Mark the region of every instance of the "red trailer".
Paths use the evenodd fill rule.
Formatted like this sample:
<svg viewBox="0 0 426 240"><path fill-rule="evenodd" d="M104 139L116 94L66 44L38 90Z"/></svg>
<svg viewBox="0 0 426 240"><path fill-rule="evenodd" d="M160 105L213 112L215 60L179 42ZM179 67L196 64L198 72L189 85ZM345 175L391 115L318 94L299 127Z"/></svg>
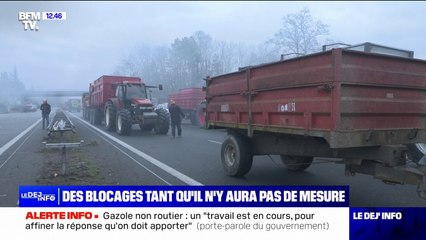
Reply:
<svg viewBox="0 0 426 240"><path fill-rule="evenodd" d="M92 124L97 125L101 124L104 116L104 110L109 99L116 96L116 85L117 85L125 81L126 83L135 84L141 84L142 82L140 78L135 77L113 76L102 76L90 84L89 91L89 107L90 109L88 114L89 116L89 120Z"/></svg>
<svg viewBox="0 0 426 240"><path fill-rule="evenodd" d="M205 126L205 112L204 114L205 106L205 100L206 94L202 88L187 88L185 89L180 89L178 93L170 94L169 97L169 101L171 99L175 100L176 104L181 107L186 116L186 119L190 120L192 124L196 125Z"/></svg>
<svg viewBox="0 0 426 240"><path fill-rule="evenodd" d="M228 128L228 135L222 144L221 157L225 172L232 176L243 176L251 169L253 155L280 155L283 163L291 170L303 170L310 166L314 157L341 158L339 162L345 164L346 174L362 173L371 175L386 182L415 184L419 186L419 194L426 198L426 167L418 164L418 159L408 159L409 149L413 149L414 144L426 142L426 61L422 60L342 49L333 50L263 65L248 67L236 72L207 79L206 85L207 100L206 119L208 128ZM416 164L409 166L411 160Z"/></svg>

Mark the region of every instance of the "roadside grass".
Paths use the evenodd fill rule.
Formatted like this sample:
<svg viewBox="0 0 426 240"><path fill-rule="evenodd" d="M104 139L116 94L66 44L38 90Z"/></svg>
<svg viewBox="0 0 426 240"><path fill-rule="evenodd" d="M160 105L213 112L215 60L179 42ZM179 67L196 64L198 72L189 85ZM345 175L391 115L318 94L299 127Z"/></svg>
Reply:
<svg viewBox="0 0 426 240"><path fill-rule="evenodd" d="M90 156L88 149L98 146L97 141L92 141L87 144L82 143L79 148L73 148L65 149L65 158L63 155L63 148L44 148L35 154L40 154L43 159L43 166L37 182L42 185L100 185L104 180L100 173L99 168L94 163L93 156ZM55 132L43 140L47 143L76 143L80 142L80 137L78 133L70 132L64 132L62 139L59 133Z"/></svg>

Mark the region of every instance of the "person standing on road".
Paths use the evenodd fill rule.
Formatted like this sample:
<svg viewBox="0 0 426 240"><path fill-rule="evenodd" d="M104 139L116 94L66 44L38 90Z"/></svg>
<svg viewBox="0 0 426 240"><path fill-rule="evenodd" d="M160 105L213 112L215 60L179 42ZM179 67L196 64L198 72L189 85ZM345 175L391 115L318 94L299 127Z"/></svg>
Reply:
<svg viewBox="0 0 426 240"><path fill-rule="evenodd" d="M175 102L172 98L170 101L170 103L168 109L170 113L171 123L172 133L172 137L175 137L175 129L177 128L178 133L178 137L181 137L182 133L181 122L181 118L183 118L185 116L181 109Z"/></svg>
<svg viewBox="0 0 426 240"><path fill-rule="evenodd" d="M42 125L44 130L46 125L46 127L48 127L50 122L49 121L49 116L51 111L51 107L50 104L47 103L47 100L44 100L42 106L41 104L40 108L42 115ZM46 123L47 125L44 124Z"/></svg>

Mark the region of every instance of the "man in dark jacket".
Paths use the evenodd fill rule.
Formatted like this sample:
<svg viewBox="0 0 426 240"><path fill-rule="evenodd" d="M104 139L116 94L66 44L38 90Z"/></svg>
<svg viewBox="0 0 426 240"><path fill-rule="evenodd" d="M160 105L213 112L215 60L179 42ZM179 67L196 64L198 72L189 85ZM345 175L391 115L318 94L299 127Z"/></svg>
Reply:
<svg viewBox="0 0 426 240"><path fill-rule="evenodd" d="M181 109L175 102L172 98L170 101L170 103L168 109L169 109L171 121L172 133L172 137L175 137L175 131L176 127L178 131L178 136L181 137L182 133L181 122L181 118L183 118L185 116Z"/></svg>
<svg viewBox="0 0 426 240"><path fill-rule="evenodd" d="M47 128L49 125L49 116L51 111L51 107L50 104L47 103L47 100L44 100L42 106L41 104L40 108L42 115L42 125L44 130L46 125ZM46 123L47 125L44 124Z"/></svg>

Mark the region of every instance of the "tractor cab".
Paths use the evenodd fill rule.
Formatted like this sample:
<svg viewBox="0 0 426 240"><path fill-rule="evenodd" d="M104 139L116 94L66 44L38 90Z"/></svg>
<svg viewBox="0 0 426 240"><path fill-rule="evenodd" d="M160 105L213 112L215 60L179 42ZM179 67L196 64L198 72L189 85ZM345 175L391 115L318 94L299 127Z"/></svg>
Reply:
<svg viewBox="0 0 426 240"><path fill-rule="evenodd" d="M152 105L151 101L149 100L147 90L145 85L136 83L128 83L124 82L116 86L116 96L121 104L126 108L129 108L134 107L141 104L146 105Z"/></svg>

